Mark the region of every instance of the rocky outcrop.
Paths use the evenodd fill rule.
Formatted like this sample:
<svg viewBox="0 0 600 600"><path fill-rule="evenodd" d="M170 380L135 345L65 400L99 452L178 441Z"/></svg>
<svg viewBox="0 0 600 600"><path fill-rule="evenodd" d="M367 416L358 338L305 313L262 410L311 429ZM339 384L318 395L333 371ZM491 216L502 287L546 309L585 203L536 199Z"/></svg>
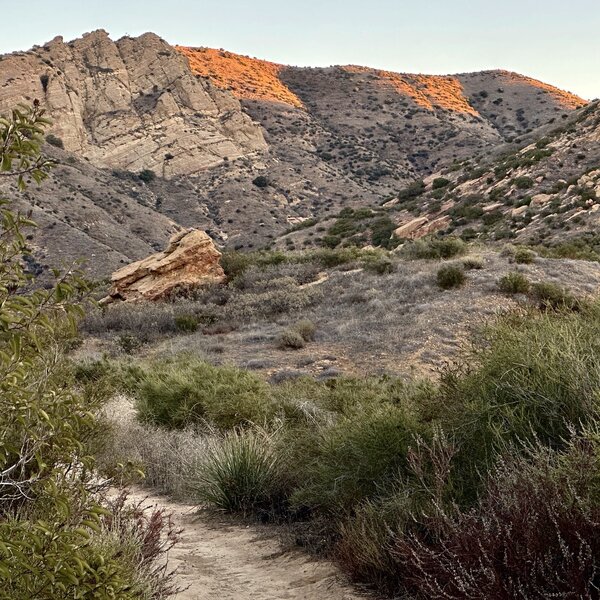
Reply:
<svg viewBox="0 0 600 600"><path fill-rule="evenodd" d="M402 239L418 239L425 236L447 228L450 224L451 220L449 216L445 215L433 219L429 216L425 216L413 219L403 224L394 231L395 236Z"/></svg>
<svg viewBox="0 0 600 600"><path fill-rule="evenodd" d="M157 35L148 33L136 38L125 37L114 43L102 29L66 44L60 36L42 47L36 47L29 52L6 55L0 62L0 115L19 102L29 103L38 98L53 121L52 133L62 141L66 150L85 156L97 165L131 171L149 169L161 176L189 175L233 159L267 149L260 127L245 114L234 96L192 73L186 59Z"/></svg>
<svg viewBox="0 0 600 600"><path fill-rule="evenodd" d="M219 261L221 255L207 234L198 230L188 230L177 233L172 237L166 250L129 265L115 272L112 277L112 287L109 295L101 301L102 305L119 300L130 301L148 300L153 301L163 299L176 289L188 289L208 284L224 282L225 275Z"/></svg>

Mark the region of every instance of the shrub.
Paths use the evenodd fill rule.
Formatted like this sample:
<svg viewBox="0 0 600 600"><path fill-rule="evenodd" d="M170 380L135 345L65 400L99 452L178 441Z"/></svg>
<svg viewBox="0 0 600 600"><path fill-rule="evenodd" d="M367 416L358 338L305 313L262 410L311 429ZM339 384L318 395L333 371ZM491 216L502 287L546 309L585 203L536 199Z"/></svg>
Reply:
<svg viewBox="0 0 600 600"><path fill-rule="evenodd" d="M382 256L374 259L365 261L364 266L365 270L380 275L388 274L394 272L396 267L395 263L388 257Z"/></svg>
<svg viewBox="0 0 600 600"><path fill-rule="evenodd" d="M534 186L534 181L530 177L524 176L520 176L522 177L517 177L514 181L514 183L518 189L528 189Z"/></svg>
<svg viewBox="0 0 600 600"><path fill-rule="evenodd" d="M411 200L416 198L420 196L424 193L426 187L423 181L421 180L412 183L406 188L400 191L398 195L398 200Z"/></svg>
<svg viewBox="0 0 600 600"><path fill-rule="evenodd" d="M484 266L484 262L483 258L476 256L471 256L473 257L468 257L462 260L462 265L465 270L481 270Z"/></svg>
<svg viewBox="0 0 600 600"><path fill-rule="evenodd" d="M197 472L196 491L198 499L222 510L230 512L240 512L244 514L265 512L270 513L277 509L283 501L284 479L279 455L274 450L275 445L271 435L260 429L234 430L226 433L222 439L215 440L209 448L206 459Z"/></svg>
<svg viewBox="0 0 600 600"><path fill-rule="evenodd" d="M532 295L538 302L541 309L546 310L556 310L560 309L575 310L579 310L582 304L580 300L567 290L559 285L551 282L540 282L532 285Z"/></svg>
<svg viewBox="0 0 600 600"><path fill-rule="evenodd" d="M76 385L66 355L75 338L77 321L82 313L82 302L89 289L85 282L74 273L56 274L56 280L43 288L24 270L23 257L28 255L23 228L32 226L31 222L11 210L6 200L0 199L0 388L0 571L2 582L1 597L11 600L29 599L56 600L67 598L120 598L127 600L161 593L169 595L163 571L153 571L157 555L148 554L144 565L128 558L144 556L142 536L114 536L102 527L107 518L115 516L89 492L99 485L93 474L90 441L100 432L96 416L103 394L95 392L92 385ZM0 169L21 190L26 188L25 174L39 184L46 178L52 165L40 152L47 122L37 100L31 109L19 106L6 118L0 118Z"/></svg>
<svg viewBox="0 0 600 600"><path fill-rule="evenodd" d="M215 367L192 357L180 356L169 360L152 363L143 371L136 388L137 409L141 419L154 424L177 428L208 422L222 429L253 424L263 424L272 418L275 410L270 398L268 385L257 376L249 372L231 367Z"/></svg>
<svg viewBox="0 0 600 600"><path fill-rule="evenodd" d="M462 286L466 282L466 277L463 267L458 265L444 265L437 270L436 280L439 287L446 290Z"/></svg>
<svg viewBox="0 0 600 600"><path fill-rule="evenodd" d="M297 331L293 329L287 329L280 334L277 339L277 344L279 348L284 349L300 349L304 347L306 342L302 335Z"/></svg>
<svg viewBox="0 0 600 600"><path fill-rule="evenodd" d="M522 264L532 264L535 260L535 253L529 249L523 248L518 248L515 252L513 258L515 263Z"/></svg>
<svg viewBox="0 0 600 600"><path fill-rule="evenodd" d="M526 276L518 272L512 272L505 275L499 280L498 285L501 292L508 294L525 294L529 292L531 285Z"/></svg>
<svg viewBox="0 0 600 600"><path fill-rule="evenodd" d="M233 279L241 275L248 269L254 266L262 268L283 263L288 262L289 258L285 253L278 251L264 251L247 253L243 253L235 251L225 251L221 258L221 265L225 272L228 278Z"/></svg>
<svg viewBox="0 0 600 600"><path fill-rule="evenodd" d="M459 238L451 237L442 238L432 237L430 238L423 238L407 244L403 247L402 252L408 259L449 259L466 253L467 249L467 244Z"/></svg>
<svg viewBox="0 0 600 600"><path fill-rule="evenodd" d="M262 175L257 177L251 182L257 187L260 188L265 188L269 186L269 181L267 177Z"/></svg>
<svg viewBox="0 0 600 600"><path fill-rule="evenodd" d="M529 312L522 315L510 315L482 332L482 338L475 348L464 356L463 362L447 371L442 378L441 397L438 401L439 419L449 431L454 431L459 450L455 458L454 484L457 498L474 498L480 483L480 475L489 467L497 452L501 452L510 444L536 440L559 448L571 435L571 427L580 427L596 418L600 407L596 390L600 384L600 367L597 360L600 350L600 324L597 307L578 312Z"/></svg>
<svg viewBox="0 0 600 600"><path fill-rule="evenodd" d="M52 134L48 134L46 137L46 142L51 145L59 148L64 149L64 144L62 139Z"/></svg>
<svg viewBox="0 0 600 600"><path fill-rule="evenodd" d="M198 328L199 322L198 318L194 315L180 315L175 317L175 323L177 330L183 332L187 333L191 333L195 332Z"/></svg>
<svg viewBox="0 0 600 600"><path fill-rule="evenodd" d="M138 174L138 178L145 183L150 183L156 179L156 175L153 170L148 169L144 169Z"/></svg>
<svg viewBox="0 0 600 600"><path fill-rule="evenodd" d="M432 185L433 190L435 190L443 188L449 185L451 181L447 179L442 177L438 177L433 180Z"/></svg>
<svg viewBox="0 0 600 600"><path fill-rule="evenodd" d="M302 320L293 325L293 330L300 334L304 341L309 342L314 340L316 331L316 325L312 321L308 320Z"/></svg>
<svg viewBox="0 0 600 600"><path fill-rule="evenodd" d="M312 432L308 446L302 453L305 464L289 466L291 471L301 469L298 489L293 493L292 502L299 507L307 507L313 510L323 510L339 514L348 511L359 502L380 492L407 466L407 452L417 428L416 422L408 407L387 405L367 407L363 405L363 409L342 418L333 426ZM294 452L290 446L290 460L294 460Z"/></svg>
<svg viewBox="0 0 600 600"><path fill-rule="evenodd" d="M597 562L600 555L600 514L598 468L600 457L597 431L572 441L564 453L542 447L534 448L527 457L509 456L489 475L484 495L473 510L454 513L442 511L424 520L422 532L401 536L395 549L408 590L419 597L442 598L594 598L598 585Z"/></svg>

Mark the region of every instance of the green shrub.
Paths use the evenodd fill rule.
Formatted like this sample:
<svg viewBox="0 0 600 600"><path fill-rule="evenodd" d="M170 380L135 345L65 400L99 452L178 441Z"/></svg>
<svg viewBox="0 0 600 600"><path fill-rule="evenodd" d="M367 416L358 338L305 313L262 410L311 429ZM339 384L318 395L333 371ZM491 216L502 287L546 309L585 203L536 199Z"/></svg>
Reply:
<svg viewBox="0 0 600 600"><path fill-rule="evenodd" d="M449 369L442 378L441 397L438 402L441 413L439 417L447 431L453 431L459 448L455 463L455 486L457 497L474 497L481 481L480 476L493 461L497 452L501 452L510 444L536 440L544 444L560 447L571 435L572 431L597 417L600 406L597 393L600 385L600 364L597 359L600 352L600 324L597 307L579 313L565 312L558 313L533 311L524 315L510 315L486 330L475 348L464 356L463 363Z"/></svg>
<svg viewBox="0 0 600 600"><path fill-rule="evenodd" d="M138 175L139 179L145 183L150 183L156 179L156 175L153 170L147 169L143 169Z"/></svg>
<svg viewBox="0 0 600 600"><path fill-rule="evenodd" d="M291 498L295 506L338 513L347 511L359 502L380 492L407 468L407 452L417 428L416 420L407 406L375 405L341 418L335 425L312 433L317 439L310 438L309 447L304 449L303 457L305 465L290 467L302 470L300 484Z"/></svg>
<svg viewBox="0 0 600 600"><path fill-rule="evenodd" d="M441 189L442 188L446 187L450 184L450 180L447 179L442 177L437 177L439 178L434 179L432 183L432 186L433 190Z"/></svg>
<svg viewBox="0 0 600 600"><path fill-rule="evenodd" d="M264 268L268 266L282 264L289 261L291 257L280 251L264 251L244 253L235 251L227 251L223 253L220 261L223 269L228 278L233 279L241 275L248 269L252 267Z"/></svg>
<svg viewBox="0 0 600 600"><path fill-rule="evenodd" d="M530 264L534 262L536 257L534 252L528 249L524 248L518 248L515 252L513 258L515 263L522 264Z"/></svg>
<svg viewBox="0 0 600 600"><path fill-rule="evenodd" d="M451 237L441 238L431 237L429 238L423 238L407 244L402 248L402 254L411 259L449 259L466 253L468 247L466 243L459 238Z"/></svg>
<svg viewBox="0 0 600 600"><path fill-rule="evenodd" d="M177 330L183 332L188 333L192 333L198 330L199 322L198 318L194 315L180 315L175 317L175 323Z"/></svg>
<svg viewBox="0 0 600 600"><path fill-rule="evenodd" d="M549 309L554 310L562 309L573 310L579 310L582 304L581 300L577 298L569 291L560 285L550 282L540 282L532 285L532 296L538 302L541 309L545 310Z"/></svg>
<svg viewBox="0 0 600 600"><path fill-rule="evenodd" d="M398 195L399 200L411 200L416 198L420 196L424 193L426 187L423 181L421 180L412 183L406 188L400 191Z"/></svg>
<svg viewBox="0 0 600 600"><path fill-rule="evenodd" d="M210 446L205 460L198 470L196 491L198 499L222 510L230 512L240 512L244 514L275 511L284 499L284 479L280 457L274 450L275 446L272 436L261 430L252 429L248 430L234 430L227 433Z"/></svg>
<svg viewBox="0 0 600 600"><path fill-rule="evenodd" d="M192 357L180 356L173 359L152 363L143 373L136 385L137 408L140 419L154 424L176 428L207 422L223 429L252 424L262 424L270 420L274 415L275 409L270 398L269 387L262 379L252 373L231 367L215 367Z"/></svg>
<svg viewBox="0 0 600 600"><path fill-rule="evenodd" d="M466 282L466 275L462 266L458 265L444 265L437 270L436 279L438 286L444 290L460 287Z"/></svg>
<svg viewBox="0 0 600 600"><path fill-rule="evenodd" d="M261 175L261 176L256 177L252 182L256 187L261 188L265 188L269 186L271 184L266 176Z"/></svg>
<svg viewBox="0 0 600 600"><path fill-rule="evenodd" d="M530 177L524 176L520 176L522 177L517 177L514 181L514 183L518 189L528 189L534 186L534 181Z"/></svg>
<svg viewBox="0 0 600 600"><path fill-rule="evenodd" d="M505 275L499 280L498 285L501 292L508 294L525 294L529 292L531 284L527 277L521 273L516 272L512 272Z"/></svg>
<svg viewBox="0 0 600 600"><path fill-rule="evenodd" d="M133 533L106 529L106 522L122 516L108 507L99 505L99 498L89 492L97 488L91 442L101 432L97 417L104 394L94 391L94 377L102 377L102 368L87 368L77 384L73 376L73 367L66 357L76 338L76 328L89 287L76 273L56 274L56 280L43 286L24 270L24 262L29 255L23 228L34 226L29 220L11 208L8 201L0 199L0 381L0 561L1 597L5 600L87 598L101 600L167 596L166 574L158 565L164 557L146 551L153 545L133 519L123 518L122 523ZM39 184L47 177L52 163L40 154L44 130L49 124L36 100L32 109L19 106L6 118L0 118L0 170L20 190L26 189L25 175ZM162 526L153 531L154 539L162 539Z"/></svg>

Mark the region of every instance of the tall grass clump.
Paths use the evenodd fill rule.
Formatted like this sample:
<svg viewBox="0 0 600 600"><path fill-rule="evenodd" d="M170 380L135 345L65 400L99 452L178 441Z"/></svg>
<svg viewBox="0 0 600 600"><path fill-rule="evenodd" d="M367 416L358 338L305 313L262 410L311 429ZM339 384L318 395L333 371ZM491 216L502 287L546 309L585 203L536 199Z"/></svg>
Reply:
<svg viewBox="0 0 600 600"><path fill-rule="evenodd" d="M245 514L264 512L268 514L276 511L283 501L284 480L281 457L275 450L273 435L263 430L254 428L245 430L237 429L228 432L221 438L215 439L208 449L207 456L196 476L197 499L227 512L239 512Z"/></svg>
<svg viewBox="0 0 600 600"><path fill-rule="evenodd" d="M409 407L383 405L368 407L340 419L332 426L323 428L316 433L312 432L310 448L305 448L304 464L299 467L301 476L295 475L300 482L292 497L294 506L307 508L313 511L323 511L339 515L350 509L361 501L375 495L406 470L407 462L407 453L418 427L416 420Z"/></svg>

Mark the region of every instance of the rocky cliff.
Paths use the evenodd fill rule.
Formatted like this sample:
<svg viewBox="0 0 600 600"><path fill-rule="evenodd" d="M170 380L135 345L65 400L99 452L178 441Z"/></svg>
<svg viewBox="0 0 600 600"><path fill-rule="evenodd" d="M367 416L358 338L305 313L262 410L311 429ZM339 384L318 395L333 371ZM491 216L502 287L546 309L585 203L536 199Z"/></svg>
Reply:
<svg viewBox="0 0 600 600"><path fill-rule="evenodd" d="M30 103L36 97L45 106L54 122L52 133L63 142L64 148L105 167L134 171L149 169L166 178L178 175L190 175L233 159L266 150L261 130L241 109L238 101L230 94L191 72L187 60L155 34L148 33L136 38L125 37L114 43L105 31L99 29L67 44L60 36L42 47L35 47L30 52L5 55L0 63L0 114L20 102Z"/></svg>

